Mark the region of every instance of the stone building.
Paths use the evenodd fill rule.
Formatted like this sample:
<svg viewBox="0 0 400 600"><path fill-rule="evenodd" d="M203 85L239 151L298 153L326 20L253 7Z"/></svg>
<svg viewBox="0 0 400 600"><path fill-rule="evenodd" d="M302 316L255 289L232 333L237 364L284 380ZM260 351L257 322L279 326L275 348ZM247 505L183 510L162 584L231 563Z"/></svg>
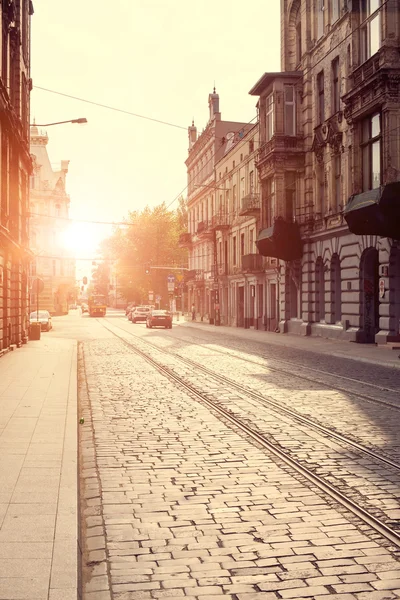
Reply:
<svg viewBox="0 0 400 600"><path fill-rule="evenodd" d="M214 166L224 154L227 144L233 137L238 139L244 135L250 127L248 124L222 120L219 108L219 96L214 90L208 99L209 109L209 120L203 132L199 136L194 123L188 128L189 138L188 158L185 162L188 174L188 233L183 234L180 239L180 245L189 249L189 272L186 278L188 285L188 307L195 305L195 309L201 318L207 317L214 323L218 291L216 264L216 215L220 212L218 183L215 179L215 173Z"/></svg>
<svg viewBox="0 0 400 600"><path fill-rule="evenodd" d="M37 127L33 126L30 131L31 152L33 161L33 170L30 180L30 236L31 248L36 258L31 265L31 280L37 276L44 281L44 290L39 296L39 309L47 310L53 315L68 314L68 305L75 297L75 260L65 248L65 233L70 225L69 216L70 197L66 192L66 176L68 172L69 160L61 160L60 170L53 170L47 151L48 138L47 133L39 131ZM36 309L37 301L37 296L33 292L30 299L32 311Z"/></svg>
<svg viewBox="0 0 400 600"><path fill-rule="evenodd" d="M28 246L28 190L31 161L29 150L29 97L31 88L30 69L30 22L33 11L32 2L27 0L11 0L1 3L0 10L1 53L0 68L0 202L0 355L12 345L18 345L27 340L28 280L30 257Z"/></svg>
<svg viewBox="0 0 400 600"><path fill-rule="evenodd" d="M219 211L214 217L214 227L216 231L216 247L219 300L222 324L248 328L277 328L276 315L273 311L269 321L266 319L268 302L271 298L266 297L267 290L271 293L274 289L270 284L270 278L275 279L275 267L277 259L264 257L258 253L256 246L260 212L260 193L256 160L258 156L259 138L259 128L257 123L240 139L233 138L228 142L223 156L215 165L215 174ZM275 290L274 309L277 301Z"/></svg>
<svg viewBox="0 0 400 600"><path fill-rule="evenodd" d="M261 230L256 243L261 254L278 259L276 283L280 298L280 330L364 342L399 341L400 313L400 52L400 8L398 0L281 0L282 72L264 74L249 93L259 97L260 147L257 162L261 188Z"/></svg>

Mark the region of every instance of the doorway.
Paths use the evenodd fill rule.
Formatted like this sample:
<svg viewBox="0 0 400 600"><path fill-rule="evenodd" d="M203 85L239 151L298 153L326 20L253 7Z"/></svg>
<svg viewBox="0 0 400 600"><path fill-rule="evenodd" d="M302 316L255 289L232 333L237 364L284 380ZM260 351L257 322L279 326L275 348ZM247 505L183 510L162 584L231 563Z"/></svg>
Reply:
<svg viewBox="0 0 400 600"><path fill-rule="evenodd" d="M238 289L237 313L237 326L240 327L244 327L244 286L239 286Z"/></svg>
<svg viewBox="0 0 400 600"><path fill-rule="evenodd" d="M363 343L375 343L375 335L379 329L379 297L378 293L379 271L379 263L378 250L374 248L369 248L363 254L361 258L361 266L360 270L361 282L361 308L362 312L361 319L361 325L363 333Z"/></svg>

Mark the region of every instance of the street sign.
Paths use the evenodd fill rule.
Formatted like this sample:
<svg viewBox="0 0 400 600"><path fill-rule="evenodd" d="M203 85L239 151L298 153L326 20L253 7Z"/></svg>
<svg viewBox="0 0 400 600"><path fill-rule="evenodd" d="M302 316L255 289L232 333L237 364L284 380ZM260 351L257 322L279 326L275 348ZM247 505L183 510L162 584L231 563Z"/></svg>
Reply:
<svg viewBox="0 0 400 600"><path fill-rule="evenodd" d="M169 274L167 277L168 284L169 283L175 283L175 275L173 274Z"/></svg>
<svg viewBox="0 0 400 600"><path fill-rule="evenodd" d="M149 291L148 293L148 297L149 301L153 301L154 299L154 293L153 291Z"/></svg>
<svg viewBox="0 0 400 600"><path fill-rule="evenodd" d="M182 281L184 276L182 275L184 274L177 274L176 277L177 281L180 282Z"/></svg>
<svg viewBox="0 0 400 600"><path fill-rule="evenodd" d="M38 294L42 293L44 288L44 284L43 280L39 278L35 278L32 282L32 293L37 294Z"/></svg>
<svg viewBox="0 0 400 600"><path fill-rule="evenodd" d="M168 292L173 292L175 288L175 283L173 282L168 281L167 286Z"/></svg>
<svg viewBox="0 0 400 600"><path fill-rule="evenodd" d="M156 295L156 300L158 303L161 299L161 295Z"/></svg>
<svg viewBox="0 0 400 600"><path fill-rule="evenodd" d="M383 298L385 294L385 281L382 277L380 280L379 278L379 294L380 298Z"/></svg>

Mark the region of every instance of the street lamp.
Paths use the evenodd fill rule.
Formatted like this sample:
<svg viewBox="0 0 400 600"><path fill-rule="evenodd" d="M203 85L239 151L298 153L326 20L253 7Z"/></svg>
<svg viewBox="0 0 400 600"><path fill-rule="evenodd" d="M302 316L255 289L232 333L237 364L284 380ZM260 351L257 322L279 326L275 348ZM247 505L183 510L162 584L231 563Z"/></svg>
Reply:
<svg viewBox="0 0 400 600"><path fill-rule="evenodd" d="M80 118L76 119L62 121L44 124L38 124L34 123L29 126L44 127L68 123L72 123L81 124L87 123L87 119L85 118Z"/></svg>

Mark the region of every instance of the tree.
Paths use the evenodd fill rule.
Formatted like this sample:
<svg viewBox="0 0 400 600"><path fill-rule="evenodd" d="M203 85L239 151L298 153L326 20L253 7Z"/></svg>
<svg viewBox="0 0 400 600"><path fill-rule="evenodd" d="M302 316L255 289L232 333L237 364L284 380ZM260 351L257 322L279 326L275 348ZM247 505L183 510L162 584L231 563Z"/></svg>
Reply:
<svg viewBox="0 0 400 600"><path fill-rule="evenodd" d="M133 301L137 303L148 303L148 291L153 291L155 295L162 295L162 305L168 305L168 299L167 280L168 270L158 270L154 267L166 266L173 267L187 267L187 250L179 247L178 242L180 234L187 229L186 201L180 197L178 210L169 210L164 203L154 208L146 207L142 212L134 211L129 213L125 226L118 227L110 238L105 241L102 246L103 255L111 257L114 261L114 269L116 273L119 293L129 301ZM150 267L150 273L146 275L146 267Z"/></svg>
<svg viewBox="0 0 400 600"><path fill-rule="evenodd" d="M99 294L107 296L109 291L110 277L110 270L109 265L105 262L100 262L95 268L92 273L91 281L90 292L94 294Z"/></svg>

